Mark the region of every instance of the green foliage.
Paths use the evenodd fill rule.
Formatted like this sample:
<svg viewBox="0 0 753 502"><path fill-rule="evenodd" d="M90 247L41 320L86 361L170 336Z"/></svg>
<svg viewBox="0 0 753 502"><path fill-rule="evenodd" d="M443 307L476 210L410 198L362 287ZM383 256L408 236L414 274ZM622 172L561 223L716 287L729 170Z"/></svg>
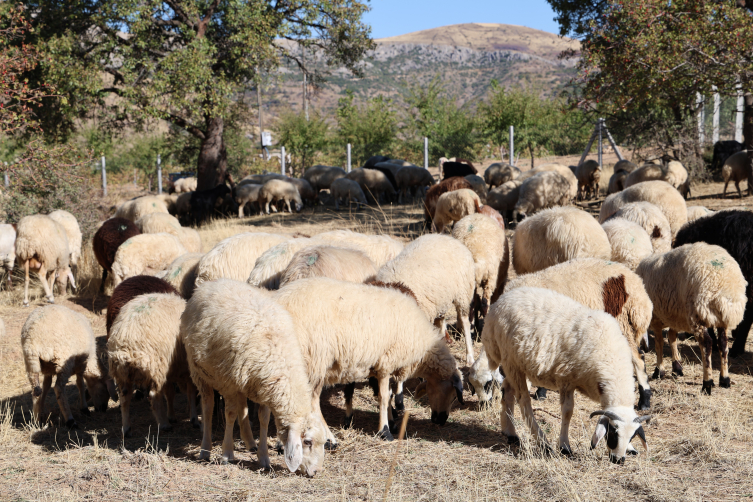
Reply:
<svg viewBox="0 0 753 502"><path fill-rule="evenodd" d="M397 114L392 108L392 101L381 96L370 99L361 105L354 104L354 96L351 91L347 91L346 96L339 100L336 118L338 126L337 133L337 139L345 157L345 145L349 143L352 145L351 158L353 165L363 164L369 157L391 151L397 137Z"/></svg>
<svg viewBox="0 0 753 502"><path fill-rule="evenodd" d="M314 164L318 153L326 150L328 143L329 126L323 117L317 112L310 113L309 120L306 120L304 112L297 112L289 111L283 113L279 118L275 126L275 130L278 138L278 144L286 147L286 154L290 154L291 160L288 166L291 176L298 176Z"/></svg>
<svg viewBox="0 0 753 502"><path fill-rule="evenodd" d="M599 23L601 19L602 14L609 4L609 0L547 0L556 14L555 20L560 24L560 36L573 36L580 38L590 31L590 26L594 23Z"/></svg>

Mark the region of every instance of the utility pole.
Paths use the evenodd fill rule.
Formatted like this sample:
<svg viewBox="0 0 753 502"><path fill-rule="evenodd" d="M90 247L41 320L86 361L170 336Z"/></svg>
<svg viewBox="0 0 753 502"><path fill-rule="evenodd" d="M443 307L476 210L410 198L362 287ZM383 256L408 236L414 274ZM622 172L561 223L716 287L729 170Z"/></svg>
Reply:
<svg viewBox="0 0 753 502"><path fill-rule="evenodd" d="M509 136L509 162L511 166L514 166L514 126L510 125Z"/></svg>
<svg viewBox="0 0 753 502"><path fill-rule="evenodd" d="M705 129L704 131L705 121L704 98L700 93L697 93L696 103L698 107L697 117L698 125L699 143L705 143Z"/></svg>
<svg viewBox="0 0 753 502"><path fill-rule="evenodd" d="M713 127L712 136L712 143L715 144L719 141L720 125L719 126L720 115L721 99L716 86L712 86L713 92L714 90L713 97L713 117L712 123Z"/></svg>
<svg viewBox="0 0 753 502"><path fill-rule="evenodd" d="M262 152L262 157L265 161L267 160L264 146L263 135L263 122L262 103L262 99L261 92L262 94L261 77L257 69L257 79L258 77L257 86L257 98L258 104L259 122L260 140L260 144Z"/></svg>
<svg viewBox="0 0 753 502"><path fill-rule="evenodd" d="M303 73L303 105L305 114L305 118L308 123L309 120L308 104L307 93L307 76L305 66L305 46L303 46L302 49Z"/></svg>
<svg viewBox="0 0 753 502"><path fill-rule="evenodd" d="M159 153L157 156L157 167L158 189L158 194L162 194L162 174L161 161L161 157Z"/></svg>
<svg viewBox="0 0 753 502"><path fill-rule="evenodd" d="M735 132L735 140L742 143L743 139L743 126L744 104L744 99L742 91L741 84L737 84L737 102L736 109Z"/></svg>

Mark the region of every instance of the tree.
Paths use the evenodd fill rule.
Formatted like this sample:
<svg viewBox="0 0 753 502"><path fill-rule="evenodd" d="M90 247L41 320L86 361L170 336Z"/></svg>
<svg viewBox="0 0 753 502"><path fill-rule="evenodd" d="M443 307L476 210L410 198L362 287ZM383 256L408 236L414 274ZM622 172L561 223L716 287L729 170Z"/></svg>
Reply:
<svg viewBox="0 0 753 502"><path fill-rule="evenodd" d="M224 138L231 107L239 91L254 80L259 73L273 70L284 57L296 61L304 72L310 71L295 49L298 45L316 48L317 54L331 65L341 65L359 75L358 62L373 44L369 38L369 28L360 21L367 6L358 0L91 0L74 2L55 0L33 0L26 3L29 20L35 27L34 40L48 57L34 77L54 83L69 100L48 116L49 122L63 125L59 132L72 125L75 118L88 113L95 107L107 110L117 120L163 119L192 135L200 142L197 163L198 189L211 188L224 180L227 163L227 150Z"/></svg>
<svg viewBox="0 0 753 502"><path fill-rule="evenodd" d="M280 116L275 126L275 130L278 137L278 144L286 146L286 153L292 158L289 166L291 175L301 174L312 165L317 153L325 149L328 143L328 137L329 127L324 118L320 116L318 112L314 112L307 120L303 111L297 113L289 111Z"/></svg>
<svg viewBox="0 0 753 502"><path fill-rule="evenodd" d="M560 35L581 38L587 35L590 31L592 23L599 23L601 19L602 14L609 4L609 0L547 0L556 14L555 20L560 24Z"/></svg>
<svg viewBox="0 0 753 502"><path fill-rule="evenodd" d="M336 117L338 125L337 136L343 152L346 144L350 143L352 147L352 160L357 164L363 164L370 156L388 153L395 143L397 134L397 119L396 114L392 109L392 101L380 96L368 100L360 106L355 104L352 91L347 91L345 97L339 99Z"/></svg>

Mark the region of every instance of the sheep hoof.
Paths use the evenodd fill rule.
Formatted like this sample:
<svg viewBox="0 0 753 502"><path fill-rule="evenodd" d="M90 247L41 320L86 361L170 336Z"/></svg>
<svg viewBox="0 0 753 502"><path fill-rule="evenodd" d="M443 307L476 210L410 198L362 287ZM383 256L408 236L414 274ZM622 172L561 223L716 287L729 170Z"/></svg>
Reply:
<svg viewBox="0 0 753 502"><path fill-rule="evenodd" d="M681 363L678 361L673 361L672 364L672 373L678 376L684 376L683 369Z"/></svg>
<svg viewBox="0 0 753 502"><path fill-rule="evenodd" d="M328 451L334 451L338 448L338 443L334 442L333 442L329 439L325 442L324 448Z"/></svg>
<svg viewBox="0 0 753 502"><path fill-rule="evenodd" d="M379 438L387 441L391 441L395 440L387 425L385 425L382 429L377 435Z"/></svg>
<svg viewBox="0 0 753 502"><path fill-rule="evenodd" d="M78 426L75 420L73 419L69 419L66 423L66 427L69 429L74 429L78 428Z"/></svg>
<svg viewBox="0 0 753 502"><path fill-rule="evenodd" d="M347 415L345 416L345 420L343 426L344 429L348 429L352 428L353 424L353 415L351 414L352 415Z"/></svg>
<svg viewBox="0 0 753 502"><path fill-rule="evenodd" d="M264 459L260 458L259 459L259 463L261 466L262 470L266 471L270 471L271 469L271 464L269 458Z"/></svg>
<svg viewBox="0 0 753 502"><path fill-rule="evenodd" d="M710 397L711 393L711 390L714 385L713 380L709 380L707 381L703 381L702 388L702 394L709 395Z"/></svg>
<svg viewBox="0 0 753 502"><path fill-rule="evenodd" d="M84 407L80 409L80 411L81 413L86 416L90 416L91 414L91 413L88 407Z"/></svg>
<svg viewBox="0 0 753 502"><path fill-rule="evenodd" d="M258 452L258 448L257 446L253 446L248 450L252 453L256 453Z"/></svg>
<svg viewBox="0 0 753 502"><path fill-rule="evenodd" d="M23 307L29 307L29 303L28 301L24 301L23 303Z"/></svg>
<svg viewBox="0 0 753 502"><path fill-rule="evenodd" d="M567 445L563 445L565 446L560 447L560 451L561 455L566 456L570 456L573 454L571 448Z"/></svg>
<svg viewBox="0 0 753 502"><path fill-rule="evenodd" d="M132 432L130 427L127 427L129 428L123 430L123 437L126 438L131 438L132 436Z"/></svg>
<svg viewBox="0 0 753 502"><path fill-rule="evenodd" d="M731 384L730 377L721 377L720 375L719 384L720 388L730 388Z"/></svg>
<svg viewBox="0 0 753 502"><path fill-rule="evenodd" d="M222 456L220 460L220 464L223 465L227 465L234 460L234 457L232 456Z"/></svg>
<svg viewBox="0 0 753 502"><path fill-rule="evenodd" d="M545 400L547 396L547 389L539 387L533 397L536 400Z"/></svg>
<svg viewBox="0 0 753 502"><path fill-rule="evenodd" d="M210 459L210 451L205 450L201 450L199 456L198 455L198 460L203 461L209 461Z"/></svg>
<svg viewBox="0 0 753 502"><path fill-rule="evenodd" d="M394 401L395 403L394 410L398 412L403 412L405 408L404 403L404 395L405 394L401 393L395 395L395 399Z"/></svg>
<svg viewBox="0 0 753 502"><path fill-rule="evenodd" d="M651 378L654 379L659 379L664 377L665 376L665 372L657 367L654 372Z"/></svg>
<svg viewBox="0 0 753 502"><path fill-rule="evenodd" d="M48 297L47 299L48 303L53 304L55 303L55 301L53 297Z"/></svg>
<svg viewBox="0 0 753 502"><path fill-rule="evenodd" d="M507 436L507 442L509 446L519 446L520 444L520 440L518 436Z"/></svg>
<svg viewBox="0 0 753 502"><path fill-rule="evenodd" d="M645 410L650 408L650 401L652 394L651 389L643 389L640 385L638 389L639 393L639 400L637 408L639 410Z"/></svg>

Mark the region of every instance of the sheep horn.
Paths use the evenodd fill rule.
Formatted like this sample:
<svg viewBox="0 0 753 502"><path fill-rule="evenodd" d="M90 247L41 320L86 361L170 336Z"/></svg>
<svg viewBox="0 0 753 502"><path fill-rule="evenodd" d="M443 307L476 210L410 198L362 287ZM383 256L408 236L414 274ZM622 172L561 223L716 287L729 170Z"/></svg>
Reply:
<svg viewBox="0 0 753 502"><path fill-rule="evenodd" d="M636 431L635 436L638 436L643 446L647 453L649 451L645 436L644 428L641 425Z"/></svg>
<svg viewBox="0 0 753 502"><path fill-rule="evenodd" d="M610 411L598 411L592 412L589 418L593 418L595 416L601 416L601 415L605 416L611 420L616 421L623 421L623 419L614 413Z"/></svg>
<svg viewBox="0 0 753 502"><path fill-rule="evenodd" d="M652 417L652 415L646 415L642 416L639 416L634 419L634 422L637 423L641 423L647 421L649 421Z"/></svg>
<svg viewBox="0 0 753 502"><path fill-rule="evenodd" d="M464 405L463 392L463 384L461 379L459 378L453 378L453 387L455 388L457 397L458 400L461 405Z"/></svg>

